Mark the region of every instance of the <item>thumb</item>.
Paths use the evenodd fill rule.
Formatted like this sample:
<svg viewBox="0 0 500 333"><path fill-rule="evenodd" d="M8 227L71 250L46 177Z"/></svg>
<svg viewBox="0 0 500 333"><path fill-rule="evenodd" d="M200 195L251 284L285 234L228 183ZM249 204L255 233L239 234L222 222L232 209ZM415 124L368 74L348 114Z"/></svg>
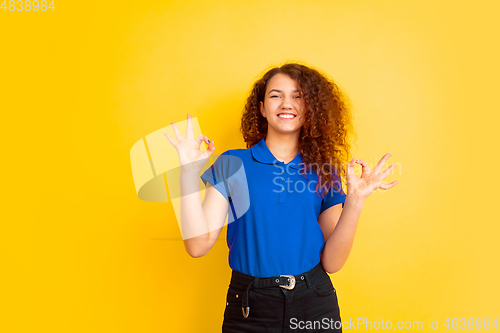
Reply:
<svg viewBox="0 0 500 333"><path fill-rule="evenodd" d="M355 157L348 163L347 164L347 173L350 174L354 172L353 167L354 169L356 159Z"/></svg>
<svg viewBox="0 0 500 333"><path fill-rule="evenodd" d="M207 153L208 151L210 155L215 151L215 149L214 140L208 140L208 139L207 137L207 141L209 141L209 144L207 148Z"/></svg>

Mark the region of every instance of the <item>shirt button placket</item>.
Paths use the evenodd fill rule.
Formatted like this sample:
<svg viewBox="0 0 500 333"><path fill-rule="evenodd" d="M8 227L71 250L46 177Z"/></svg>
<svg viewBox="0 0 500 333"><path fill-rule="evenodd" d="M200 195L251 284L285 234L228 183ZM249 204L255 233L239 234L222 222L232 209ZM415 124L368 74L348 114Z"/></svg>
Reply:
<svg viewBox="0 0 500 333"><path fill-rule="evenodd" d="M279 203L286 203L286 197L287 189L288 191L285 181L285 177L284 179L283 175L285 172L284 167L281 168L280 176L279 181L280 179L280 184L284 186L281 188L285 189L279 193Z"/></svg>

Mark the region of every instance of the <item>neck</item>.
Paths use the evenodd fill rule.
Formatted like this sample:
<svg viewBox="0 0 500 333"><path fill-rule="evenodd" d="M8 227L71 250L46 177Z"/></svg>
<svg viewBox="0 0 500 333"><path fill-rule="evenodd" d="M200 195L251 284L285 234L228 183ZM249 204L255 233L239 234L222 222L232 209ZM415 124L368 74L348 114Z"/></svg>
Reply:
<svg viewBox="0 0 500 333"><path fill-rule="evenodd" d="M275 158L282 162L286 164L293 160L299 152L299 133L281 134L277 135L276 133L270 132L268 131L265 141L267 146Z"/></svg>

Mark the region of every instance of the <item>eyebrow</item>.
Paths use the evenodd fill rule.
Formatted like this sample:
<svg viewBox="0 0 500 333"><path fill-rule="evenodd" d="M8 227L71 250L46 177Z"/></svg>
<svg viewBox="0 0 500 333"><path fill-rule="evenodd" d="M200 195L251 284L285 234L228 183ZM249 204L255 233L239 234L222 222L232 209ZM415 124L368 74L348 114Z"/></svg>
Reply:
<svg viewBox="0 0 500 333"><path fill-rule="evenodd" d="M277 89L272 89L268 92L270 93L274 91L280 93L282 93L282 91ZM300 90L296 90L292 91L292 93L300 92L298 91Z"/></svg>

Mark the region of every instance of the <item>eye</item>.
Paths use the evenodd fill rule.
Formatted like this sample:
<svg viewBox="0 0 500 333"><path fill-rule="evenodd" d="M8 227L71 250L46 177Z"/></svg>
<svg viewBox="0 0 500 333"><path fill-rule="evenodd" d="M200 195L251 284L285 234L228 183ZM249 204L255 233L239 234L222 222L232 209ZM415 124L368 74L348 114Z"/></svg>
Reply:
<svg viewBox="0 0 500 333"><path fill-rule="evenodd" d="M273 96L269 96L271 97L269 98L280 97L276 95L271 95Z"/></svg>
<svg viewBox="0 0 500 333"><path fill-rule="evenodd" d="M298 95L294 97L297 99L302 98L300 97L302 96Z"/></svg>

